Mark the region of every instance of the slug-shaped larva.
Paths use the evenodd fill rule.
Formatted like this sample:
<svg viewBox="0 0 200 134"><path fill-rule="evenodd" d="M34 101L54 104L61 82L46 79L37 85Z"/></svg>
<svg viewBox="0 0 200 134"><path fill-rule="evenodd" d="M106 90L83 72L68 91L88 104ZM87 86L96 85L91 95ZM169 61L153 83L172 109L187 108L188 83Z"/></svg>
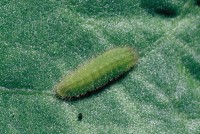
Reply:
<svg viewBox="0 0 200 134"><path fill-rule="evenodd" d="M108 51L100 55L83 65L68 76L65 77L56 85L54 91L55 89L56 94L63 98L69 98L85 94L89 91L94 90L105 85L106 84L110 81L126 72L131 68L134 66L137 61L138 57L136 53L132 48L128 47L121 47L119 48L115 48Z"/></svg>

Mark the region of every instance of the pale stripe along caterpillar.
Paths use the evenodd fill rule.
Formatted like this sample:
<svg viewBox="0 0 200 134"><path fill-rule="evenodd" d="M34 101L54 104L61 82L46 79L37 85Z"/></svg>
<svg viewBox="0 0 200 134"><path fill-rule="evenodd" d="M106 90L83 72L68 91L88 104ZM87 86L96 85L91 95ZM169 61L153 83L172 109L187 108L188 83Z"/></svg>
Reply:
<svg viewBox="0 0 200 134"><path fill-rule="evenodd" d="M63 98L68 98L85 94L89 91L91 91L103 86L112 80L123 74L129 70L134 66L137 61L138 57L136 53L132 48L128 47L118 47L120 48L115 48L108 51L100 55L83 65L68 76L65 77L56 85L54 91L55 89L56 94Z"/></svg>

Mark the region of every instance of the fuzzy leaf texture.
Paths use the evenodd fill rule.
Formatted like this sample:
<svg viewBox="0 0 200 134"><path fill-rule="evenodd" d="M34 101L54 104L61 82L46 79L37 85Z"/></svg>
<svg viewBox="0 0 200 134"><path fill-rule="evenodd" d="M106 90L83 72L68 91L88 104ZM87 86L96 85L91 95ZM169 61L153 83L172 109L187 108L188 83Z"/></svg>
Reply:
<svg viewBox="0 0 200 134"><path fill-rule="evenodd" d="M42 0L38 1L34 0L0 0L0 133L7 133L20 134L31 133L38 134L42 133L95 134L178 134L200 134L200 0L194 0L102 0L98 1L94 0ZM123 77L108 85L98 92L92 94L84 98L71 101L66 101L60 100L54 96L53 88L63 76L68 74L82 64L88 61L99 53L103 53L110 48L127 46L136 49L139 55L139 61L136 67L135 67Z"/></svg>

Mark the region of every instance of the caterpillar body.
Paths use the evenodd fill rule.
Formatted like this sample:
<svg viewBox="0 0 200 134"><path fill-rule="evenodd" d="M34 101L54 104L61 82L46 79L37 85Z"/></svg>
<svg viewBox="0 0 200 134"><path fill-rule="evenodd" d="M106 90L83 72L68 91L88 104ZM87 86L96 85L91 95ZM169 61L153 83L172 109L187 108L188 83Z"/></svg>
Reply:
<svg viewBox="0 0 200 134"><path fill-rule="evenodd" d="M115 48L103 53L80 67L69 75L65 77L56 85L54 89L57 95L58 95L63 98L68 98L85 94L89 91L91 91L101 87L106 84L110 81L116 78L129 70L134 66L137 61L138 57L137 54L132 48L128 47L118 47L120 48Z"/></svg>

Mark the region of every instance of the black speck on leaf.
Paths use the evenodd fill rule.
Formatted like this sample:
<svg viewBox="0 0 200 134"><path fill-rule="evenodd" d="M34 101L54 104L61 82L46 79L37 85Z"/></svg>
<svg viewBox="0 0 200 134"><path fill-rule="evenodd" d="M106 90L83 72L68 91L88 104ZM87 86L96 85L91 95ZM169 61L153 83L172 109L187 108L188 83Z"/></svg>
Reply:
<svg viewBox="0 0 200 134"><path fill-rule="evenodd" d="M78 116L78 121L81 121L83 117L82 113L79 113Z"/></svg>

